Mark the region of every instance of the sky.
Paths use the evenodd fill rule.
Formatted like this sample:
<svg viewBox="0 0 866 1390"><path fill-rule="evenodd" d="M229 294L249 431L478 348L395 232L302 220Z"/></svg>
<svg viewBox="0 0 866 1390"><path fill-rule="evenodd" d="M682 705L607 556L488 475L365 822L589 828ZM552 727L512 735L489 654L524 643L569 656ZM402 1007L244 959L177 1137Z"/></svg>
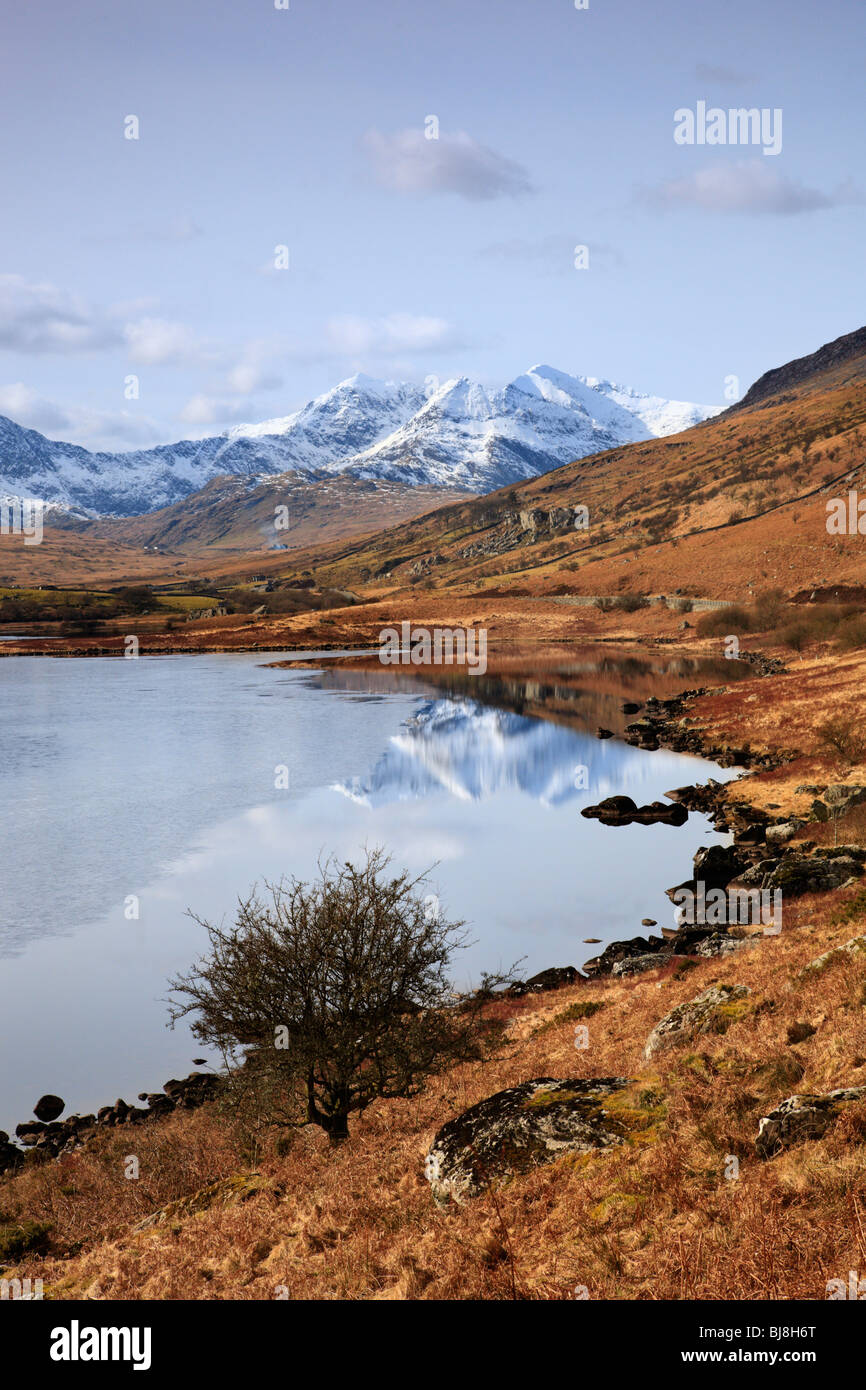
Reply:
<svg viewBox="0 0 866 1390"><path fill-rule="evenodd" d="M540 362L675 399L725 405L763 372L863 324L863 115L864 11L859 0L732 0L714 6L679 0L498 0L276 0L81 0L24 6L3 0L0 103L4 204L0 225L0 413L55 438L114 451L218 433L234 424L283 416L351 374L436 382L460 375L499 385ZM674 134L698 104L774 112L782 149L765 154L768 143L679 143Z"/></svg>

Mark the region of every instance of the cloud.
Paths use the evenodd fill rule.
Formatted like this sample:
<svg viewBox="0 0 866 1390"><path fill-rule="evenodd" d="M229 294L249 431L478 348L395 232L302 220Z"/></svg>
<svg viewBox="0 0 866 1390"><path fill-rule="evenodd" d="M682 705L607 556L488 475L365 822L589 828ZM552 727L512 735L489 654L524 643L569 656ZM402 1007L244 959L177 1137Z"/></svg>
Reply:
<svg viewBox="0 0 866 1390"><path fill-rule="evenodd" d="M192 396L181 409L177 418L187 424L198 426L233 423L245 423L255 416L255 411L249 402L245 400L222 398L204 393L199 393Z"/></svg>
<svg viewBox="0 0 866 1390"><path fill-rule="evenodd" d="M503 196L516 196L534 191L527 172L520 164L480 144L464 132L440 135L438 139L427 139L422 130L408 129L390 135L374 130L367 132L362 143L373 165L374 176L382 186L401 193L453 193L473 201L487 201Z"/></svg>
<svg viewBox="0 0 866 1390"><path fill-rule="evenodd" d="M144 365L178 365L197 366L214 359L214 348L204 340L198 338L186 324L149 317L126 324L124 334L130 357L134 362Z"/></svg>
<svg viewBox="0 0 866 1390"><path fill-rule="evenodd" d="M48 282L28 282L21 275L3 273L0 277L0 347L27 353L60 353L65 354L98 350L117 345L122 341L119 326L108 317L97 313L83 299L64 292Z"/></svg>
<svg viewBox="0 0 866 1390"><path fill-rule="evenodd" d="M283 378L274 371L270 364L273 359L286 352L288 344L281 338L276 338L250 340L244 345L240 358L226 371L219 390L234 395L248 395L257 391L267 391L279 389L284 383Z"/></svg>
<svg viewBox="0 0 866 1390"><path fill-rule="evenodd" d="M333 317L326 326L326 336L331 350L339 355L389 356L395 353L412 354L455 349L463 345L453 327L441 318L400 313L393 313L385 317L372 319L355 316Z"/></svg>
<svg viewBox="0 0 866 1390"><path fill-rule="evenodd" d="M787 216L862 201L862 197L850 183L841 186L831 195L785 177L758 160L706 168L682 179L668 181L654 189L644 190L640 196L641 201L661 209L692 207L715 213L765 214Z"/></svg>
<svg viewBox="0 0 866 1390"><path fill-rule="evenodd" d="M165 439L165 433L151 418L126 411L109 412L80 407L66 407L42 397L32 388L21 382L0 385L0 414L6 415L23 427L93 449L115 450L120 445L127 448L148 447Z"/></svg>

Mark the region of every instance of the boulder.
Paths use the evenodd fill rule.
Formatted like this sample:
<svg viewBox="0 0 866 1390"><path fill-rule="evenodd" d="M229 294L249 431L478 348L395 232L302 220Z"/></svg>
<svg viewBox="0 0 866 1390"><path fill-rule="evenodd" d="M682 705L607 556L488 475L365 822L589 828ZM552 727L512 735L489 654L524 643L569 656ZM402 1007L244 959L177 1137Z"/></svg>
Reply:
<svg viewBox="0 0 866 1390"><path fill-rule="evenodd" d="M668 943L661 938L639 936L628 940L611 942L600 955L585 962L582 968L584 976L592 978L611 973L615 964L627 958L635 957L668 949Z"/></svg>
<svg viewBox="0 0 866 1390"><path fill-rule="evenodd" d="M746 862L735 846L713 845L699 848L693 859L695 881L704 883L706 891L719 888L723 889L746 868Z"/></svg>
<svg viewBox="0 0 866 1390"><path fill-rule="evenodd" d="M520 996L557 989L575 983L580 977L576 968L572 966L566 967L552 967L538 973L525 982L518 981L508 987L506 992L511 995Z"/></svg>
<svg viewBox="0 0 866 1390"><path fill-rule="evenodd" d="M462 1202L483 1192L492 1182L554 1160L564 1154L602 1150L620 1143L627 1134L627 1123L606 1109L604 1103L631 1084L628 1078L558 1079L545 1077L531 1080L494 1094L447 1122L436 1134L426 1158L425 1169L436 1203Z"/></svg>
<svg viewBox="0 0 866 1390"><path fill-rule="evenodd" d="M11 1143L6 1132L0 1130L0 1174L11 1171L22 1163L24 1156L20 1148Z"/></svg>
<svg viewBox="0 0 866 1390"><path fill-rule="evenodd" d="M765 833L765 840L767 845L772 847L784 844L793 839L799 827L799 823L788 822L767 827Z"/></svg>
<svg viewBox="0 0 866 1390"><path fill-rule="evenodd" d="M723 1032L746 1011L745 999L751 992L746 986L722 984L710 987L693 1000L676 1006L655 1026L646 1043L644 1055L648 1061L658 1052L700 1034Z"/></svg>
<svg viewBox="0 0 866 1390"><path fill-rule="evenodd" d="M45 1094L37 1101L33 1112L39 1120L48 1122L56 1120L65 1108L65 1102L58 1096L50 1094Z"/></svg>
<svg viewBox="0 0 866 1390"><path fill-rule="evenodd" d="M659 952L627 957L617 962L612 966L612 974L616 977L628 976L645 972L652 969L659 969L669 964L672 958L672 952Z"/></svg>
<svg viewBox="0 0 866 1390"><path fill-rule="evenodd" d="M749 937L735 937L725 933L715 931L698 943L693 954L704 957L714 957L732 954L741 949L755 945L760 938L760 934Z"/></svg>
<svg viewBox="0 0 866 1390"><path fill-rule="evenodd" d="M850 957L866 953L866 934L851 939L842 945L822 954L802 968L798 973L798 978L804 978L815 973L820 973L829 966L834 965Z"/></svg>
<svg viewBox="0 0 866 1390"><path fill-rule="evenodd" d="M625 826L634 823L646 825L660 823L678 826L686 823L688 819L688 810L681 804L669 804L658 801L639 807L629 796L614 796L605 799L596 805L583 808L580 813L584 818L597 819L606 825Z"/></svg>
<svg viewBox="0 0 866 1390"><path fill-rule="evenodd" d="M801 1141L821 1137L837 1117L845 1104L866 1099L866 1086L838 1089L822 1095L798 1094L790 1096L760 1120L755 1146L758 1156L765 1159Z"/></svg>
<svg viewBox="0 0 866 1390"><path fill-rule="evenodd" d="M730 886L774 890L778 888L788 897L796 897L808 892L822 892L841 887L862 874L866 852L859 847L845 845L830 849L818 849L811 853L804 853L790 848L784 851L780 858L762 859L742 873Z"/></svg>

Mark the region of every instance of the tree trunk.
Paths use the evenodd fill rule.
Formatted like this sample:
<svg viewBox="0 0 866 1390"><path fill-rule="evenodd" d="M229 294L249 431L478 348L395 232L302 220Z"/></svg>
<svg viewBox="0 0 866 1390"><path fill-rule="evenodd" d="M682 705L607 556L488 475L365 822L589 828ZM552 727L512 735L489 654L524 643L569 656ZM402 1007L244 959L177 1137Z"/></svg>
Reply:
<svg viewBox="0 0 866 1390"><path fill-rule="evenodd" d="M308 1121L316 1124L323 1128L328 1135L330 1144L336 1146L348 1138L348 1104L336 1112L328 1113L321 1111L317 1104L315 1096L315 1085L312 1073L309 1073L307 1083L307 1107Z"/></svg>
<svg viewBox="0 0 866 1390"><path fill-rule="evenodd" d="M327 1130L329 1141L332 1146L338 1145L347 1139L349 1135L348 1126L348 1112L328 1116Z"/></svg>

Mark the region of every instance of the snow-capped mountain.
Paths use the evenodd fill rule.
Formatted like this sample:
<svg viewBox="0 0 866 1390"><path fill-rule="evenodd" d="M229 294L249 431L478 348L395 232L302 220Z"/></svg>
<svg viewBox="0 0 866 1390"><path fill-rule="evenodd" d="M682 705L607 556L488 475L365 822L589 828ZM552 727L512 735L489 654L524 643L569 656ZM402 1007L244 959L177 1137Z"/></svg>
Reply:
<svg viewBox="0 0 866 1390"><path fill-rule="evenodd" d="M657 795L659 775L674 777L683 770L680 755L662 753L662 764L617 741L599 741L594 735L479 704L470 698L428 700L400 729L369 774L337 783L332 788L359 804L372 808L433 795L448 795L464 801L484 800L508 792L519 792L548 807L573 802L580 806L626 790L641 800Z"/></svg>
<svg viewBox="0 0 866 1390"><path fill-rule="evenodd" d="M718 413L719 408L663 400L592 378L573 377L548 366L536 366L504 387L493 391L465 378L445 382L430 396L412 383L380 382L361 374L348 379L288 416L233 428L218 436L122 453L92 453L80 446L53 441L0 415L0 493L46 500L84 516L132 516L175 504L220 474L262 478L292 471L312 477L347 472L360 478L490 491L612 447L678 431Z"/></svg>

